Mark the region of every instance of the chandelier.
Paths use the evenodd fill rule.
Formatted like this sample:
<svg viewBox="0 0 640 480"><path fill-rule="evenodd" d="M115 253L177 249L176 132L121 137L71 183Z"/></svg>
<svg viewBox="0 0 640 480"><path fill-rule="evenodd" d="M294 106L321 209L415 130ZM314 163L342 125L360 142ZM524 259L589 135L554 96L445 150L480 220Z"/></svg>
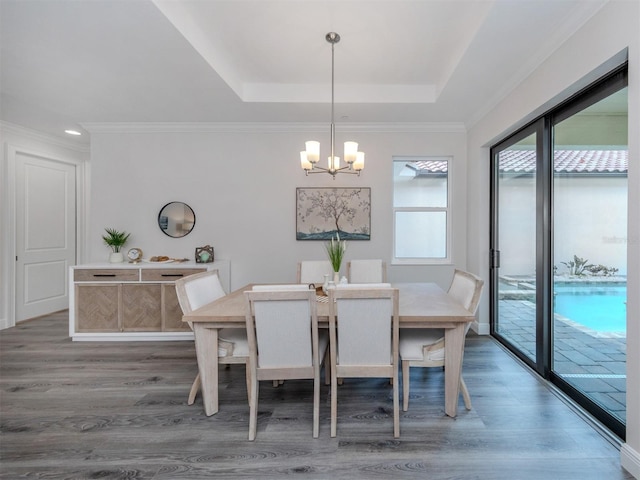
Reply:
<svg viewBox="0 0 640 480"><path fill-rule="evenodd" d="M358 152L358 142L348 141L344 143L344 156L345 166L340 167L340 157L335 156L335 134L334 111L334 45L340 41L340 35L334 32L326 33L325 40L331 44L332 55L331 72L332 70L331 83L331 123L330 128L331 154L328 158L328 168L320 167L318 163L320 156L320 142L314 140L305 142L305 146L306 150L300 152L301 167L304 169L306 175L316 173L328 173L335 179L336 174L341 173L355 174L359 175L364 166L364 152Z"/></svg>

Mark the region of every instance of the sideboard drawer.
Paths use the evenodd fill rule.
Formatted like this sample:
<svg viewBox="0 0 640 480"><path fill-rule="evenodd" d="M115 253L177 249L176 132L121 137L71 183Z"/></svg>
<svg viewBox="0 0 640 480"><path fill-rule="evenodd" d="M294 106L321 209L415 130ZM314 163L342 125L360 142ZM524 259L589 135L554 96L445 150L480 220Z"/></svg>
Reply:
<svg viewBox="0 0 640 480"><path fill-rule="evenodd" d="M180 269L172 268L170 269L146 269L142 270L142 281L171 282L190 275L206 271L206 269L194 268L188 268Z"/></svg>
<svg viewBox="0 0 640 480"><path fill-rule="evenodd" d="M79 282L89 282L93 281L106 282L116 282L139 281L139 269L74 269L74 281Z"/></svg>

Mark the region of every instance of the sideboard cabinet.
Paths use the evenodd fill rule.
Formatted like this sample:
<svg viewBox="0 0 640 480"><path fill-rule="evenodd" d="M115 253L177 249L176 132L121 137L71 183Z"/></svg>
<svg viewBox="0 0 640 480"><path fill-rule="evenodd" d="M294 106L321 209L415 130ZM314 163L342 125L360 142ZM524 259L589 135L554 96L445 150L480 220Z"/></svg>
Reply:
<svg viewBox="0 0 640 480"><path fill-rule="evenodd" d="M180 278L207 270L217 270L224 288L228 292L230 287L229 276L229 261L216 261L208 264L182 263L160 264L145 263L137 264L99 264L81 265L70 267L69 278L70 285L69 332L73 340L172 340L194 338L188 325L182 322L182 313L176 295L174 281Z"/></svg>

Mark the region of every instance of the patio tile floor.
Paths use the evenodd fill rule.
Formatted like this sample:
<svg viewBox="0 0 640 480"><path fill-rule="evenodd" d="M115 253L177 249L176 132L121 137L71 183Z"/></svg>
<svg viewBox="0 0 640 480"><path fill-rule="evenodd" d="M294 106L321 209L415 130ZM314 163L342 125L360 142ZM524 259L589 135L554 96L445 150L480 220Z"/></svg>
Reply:
<svg viewBox="0 0 640 480"><path fill-rule="evenodd" d="M622 421L626 423L626 408L625 404L626 386L626 336L596 332L580 326L556 314L554 329L555 348L554 355L554 372L583 392L590 398ZM529 301L504 299L499 301L500 317L498 331L531 358L535 359L535 305Z"/></svg>

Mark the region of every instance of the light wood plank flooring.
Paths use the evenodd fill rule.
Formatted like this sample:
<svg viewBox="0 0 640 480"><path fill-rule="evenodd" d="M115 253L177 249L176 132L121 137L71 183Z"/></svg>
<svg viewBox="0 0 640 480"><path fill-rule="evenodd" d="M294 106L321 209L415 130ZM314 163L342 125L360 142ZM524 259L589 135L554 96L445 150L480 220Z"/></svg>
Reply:
<svg viewBox="0 0 640 480"><path fill-rule="evenodd" d="M499 480L632 479L619 465L619 451L488 337L468 337L463 372L473 400L473 410L466 411L461 400L457 419L443 415L443 372L439 369L412 369L410 409L401 415L401 438L393 440L390 387L386 381L349 379L339 388L338 437L330 438L329 387L322 385L320 439L312 439L312 386L308 381L288 381L276 389L268 382L261 383L257 440L248 442L248 407L242 366L221 367L220 412L210 418L204 415L200 395L192 407L186 404L189 389L197 370L193 342L71 342L67 334L67 311L29 321L0 333L0 479L123 479L280 478L291 475L314 479L494 479Z"/></svg>

